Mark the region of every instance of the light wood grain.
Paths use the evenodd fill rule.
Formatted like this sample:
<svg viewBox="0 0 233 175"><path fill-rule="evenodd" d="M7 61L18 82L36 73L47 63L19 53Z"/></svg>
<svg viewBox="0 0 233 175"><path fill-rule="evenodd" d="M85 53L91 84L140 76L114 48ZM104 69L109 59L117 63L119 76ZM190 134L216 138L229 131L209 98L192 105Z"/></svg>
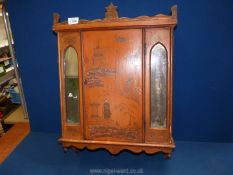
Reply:
<svg viewBox="0 0 233 175"><path fill-rule="evenodd" d="M20 142L29 134L30 130L30 128L29 123L28 123L22 122L24 123L16 123L4 136L0 138L0 164L7 158Z"/></svg>

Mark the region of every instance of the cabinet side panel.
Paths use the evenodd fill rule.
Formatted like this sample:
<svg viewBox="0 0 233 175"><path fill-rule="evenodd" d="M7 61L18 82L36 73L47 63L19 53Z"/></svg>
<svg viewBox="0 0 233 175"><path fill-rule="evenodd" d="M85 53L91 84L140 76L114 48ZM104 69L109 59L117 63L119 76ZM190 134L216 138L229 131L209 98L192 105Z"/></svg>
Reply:
<svg viewBox="0 0 233 175"><path fill-rule="evenodd" d="M62 71L63 71L61 65L64 63L61 63L62 59L61 58L61 46L62 44L61 35L60 33L62 32L58 32L58 40L57 38L58 46L58 61L59 77L59 90L60 100L60 104L61 120L62 136L63 138L64 136L64 128L63 113L64 113L63 109L64 111L63 106L63 91L61 91L65 88L63 88L62 75L63 74Z"/></svg>
<svg viewBox="0 0 233 175"><path fill-rule="evenodd" d="M67 111L67 105L70 103L67 103L66 98L73 96L76 94L81 94L76 98L79 98L76 108L74 105L73 107L77 109L83 109L82 104L82 72L81 55L80 36L80 32L60 32L59 35L59 67L60 89L61 110L62 122L62 137L68 139L83 139L83 129L82 125L83 121L83 111L81 110L73 110L75 111L79 111L79 118L71 122L68 120ZM78 60L77 69L73 68L68 72L68 77L72 77L72 81L78 81L75 83L75 87L79 86L79 92L75 93L71 93L67 94L65 87L65 82L67 81L65 77L65 69L64 67L65 59L67 48L72 48L76 51ZM79 78L74 79L73 74L78 75L79 75ZM74 71L74 70L78 70L78 73Z"/></svg>
<svg viewBox="0 0 233 175"><path fill-rule="evenodd" d="M170 132L171 120L171 57L170 50L171 46L170 29L168 26L167 28L154 28L146 29L145 34L145 118L146 122L145 131L145 142L162 143L172 143Z"/></svg>

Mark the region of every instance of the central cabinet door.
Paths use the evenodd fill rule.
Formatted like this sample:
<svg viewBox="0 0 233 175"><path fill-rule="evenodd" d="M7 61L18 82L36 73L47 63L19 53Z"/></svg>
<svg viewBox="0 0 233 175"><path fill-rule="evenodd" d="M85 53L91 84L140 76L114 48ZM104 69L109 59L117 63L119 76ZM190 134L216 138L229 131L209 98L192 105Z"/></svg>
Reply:
<svg viewBox="0 0 233 175"><path fill-rule="evenodd" d="M89 140L108 141L131 142L142 142L143 125L142 118L142 47L142 29L128 29L126 30L91 31L86 31L82 33L83 56L84 70L84 122L85 138Z"/></svg>

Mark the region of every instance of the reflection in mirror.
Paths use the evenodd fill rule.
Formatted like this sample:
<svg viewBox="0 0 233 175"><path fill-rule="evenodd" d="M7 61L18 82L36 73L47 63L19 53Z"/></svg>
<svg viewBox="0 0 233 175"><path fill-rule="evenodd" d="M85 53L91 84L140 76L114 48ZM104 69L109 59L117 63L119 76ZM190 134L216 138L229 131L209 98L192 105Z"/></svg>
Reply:
<svg viewBox="0 0 233 175"><path fill-rule="evenodd" d="M166 90L167 70L167 53L165 48L162 44L158 43L152 48L150 58L151 63L151 67L150 74L151 74L150 79L151 77L150 86L150 107L151 123L151 127L154 128L165 128L166 126Z"/></svg>
<svg viewBox="0 0 233 175"><path fill-rule="evenodd" d="M70 47L68 47L65 52L64 61L64 69L65 87L65 91L66 111L66 119L67 123L79 123L80 121L80 109L79 105L80 101L79 94L79 87L78 64L78 56L74 48Z"/></svg>
<svg viewBox="0 0 233 175"><path fill-rule="evenodd" d="M78 77L78 61L77 54L74 48L72 47L70 47L66 49L65 56L65 74L67 77L71 77L74 76Z"/></svg>

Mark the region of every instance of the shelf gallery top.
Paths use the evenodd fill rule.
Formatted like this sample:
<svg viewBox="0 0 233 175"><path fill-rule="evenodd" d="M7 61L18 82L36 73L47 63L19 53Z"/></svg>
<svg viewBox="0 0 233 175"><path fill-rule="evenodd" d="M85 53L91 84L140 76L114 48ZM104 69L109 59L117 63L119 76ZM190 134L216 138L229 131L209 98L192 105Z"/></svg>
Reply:
<svg viewBox="0 0 233 175"><path fill-rule="evenodd" d="M55 32L71 30L86 30L95 28L99 29L103 28L123 28L125 27L130 28L128 27L137 28L145 27L160 26L175 26L177 23L177 6L175 5L171 7L171 15L158 14L154 16L141 16L133 18L121 17L118 16L117 6L113 5L113 3L110 3L110 5L106 7L105 16L105 18L101 19L87 20L83 19L79 20L77 24L68 24L68 21L60 22L60 16L58 13L54 13L53 16L53 29Z"/></svg>

